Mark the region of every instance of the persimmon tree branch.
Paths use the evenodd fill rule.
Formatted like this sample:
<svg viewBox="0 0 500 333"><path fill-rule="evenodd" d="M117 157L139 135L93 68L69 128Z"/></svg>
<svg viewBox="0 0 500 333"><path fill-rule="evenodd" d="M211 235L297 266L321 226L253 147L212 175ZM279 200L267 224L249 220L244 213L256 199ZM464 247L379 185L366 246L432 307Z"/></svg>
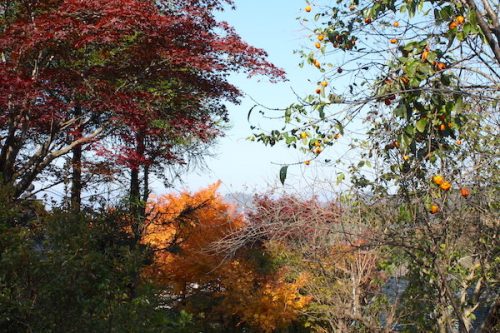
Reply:
<svg viewBox="0 0 500 333"><path fill-rule="evenodd" d="M474 1L475 0L461 0L472 10L476 13L478 24L482 31L488 44L493 52L498 66L500 63L500 44L499 46L500 41L499 37L500 33L498 31L498 19L494 20L493 21L495 31L491 29L487 22L486 22L482 13L478 9ZM492 18L496 16L494 14Z"/></svg>

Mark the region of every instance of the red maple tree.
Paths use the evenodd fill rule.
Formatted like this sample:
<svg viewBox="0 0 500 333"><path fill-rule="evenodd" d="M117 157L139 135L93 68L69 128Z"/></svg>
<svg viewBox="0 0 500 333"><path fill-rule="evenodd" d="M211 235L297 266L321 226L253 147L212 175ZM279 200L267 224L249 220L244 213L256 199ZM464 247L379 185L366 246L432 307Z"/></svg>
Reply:
<svg viewBox="0 0 500 333"><path fill-rule="evenodd" d="M140 176L144 177L145 187L143 195L147 195L147 176L150 170L171 163L181 163L189 150L208 143L221 134L220 124L227 120L226 100L235 104L241 94L228 80L229 73L244 71L250 75L267 75L271 80L282 79L285 74L266 60L266 53L245 43L228 24L215 20L214 11L223 9L224 5L233 5L232 1L212 0L142 1L137 0L21 0L1 2L0 40L0 176L2 184L13 187L14 197L18 197L36 180L52 171L57 172L55 160L72 152L73 181L72 200L74 207L79 209L82 184L82 154L94 157L99 155L131 170L130 197L140 199Z"/></svg>

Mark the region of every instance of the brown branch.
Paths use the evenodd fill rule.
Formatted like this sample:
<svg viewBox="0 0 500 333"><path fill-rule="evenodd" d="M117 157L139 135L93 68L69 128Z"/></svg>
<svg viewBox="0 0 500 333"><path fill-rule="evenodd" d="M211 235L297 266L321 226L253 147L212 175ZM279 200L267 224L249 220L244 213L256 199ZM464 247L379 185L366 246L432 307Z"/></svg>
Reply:
<svg viewBox="0 0 500 333"><path fill-rule="evenodd" d="M500 66L500 48L498 40L497 41L495 37L492 30L478 9L474 1L472 0L463 0L470 9L476 13L478 24L495 56L497 62Z"/></svg>
<svg viewBox="0 0 500 333"><path fill-rule="evenodd" d="M64 155L68 153L75 147L92 141L105 129L101 127L94 131L94 132L87 136L74 141L70 144L58 150L52 152L45 157L28 173L14 186L15 192L16 197L22 194L42 171L53 161L57 158Z"/></svg>

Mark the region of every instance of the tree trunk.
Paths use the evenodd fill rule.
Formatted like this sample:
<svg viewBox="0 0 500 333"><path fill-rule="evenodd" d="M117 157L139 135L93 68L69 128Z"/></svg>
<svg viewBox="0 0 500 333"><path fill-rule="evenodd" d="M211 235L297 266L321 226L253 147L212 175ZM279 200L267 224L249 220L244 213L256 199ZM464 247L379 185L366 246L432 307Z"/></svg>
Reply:
<svg viewBox="0 0 500 333"><path fill-rule="evenodd" d="M134 235L137 241L141 238L142 234L141 226L145 215L145 206L143 200L143 196L141 196L140 177L140 166L138 165L131 168L130 193L130 210L135 219L134 223L133 228ZM143 155L145 151L144 140L144 135L139 132L136 136L136 151L139 156Z"/></svg>
<svg viewBox="0 0 500 333"><path fill-rule="evenodd" d="M81 169L82 163L82 149L81 144L73 149L72 154L73 154L72 159L72 176L71 199L71 210L78 213L81 209L81 203L82 181L82 173Z"/></svg>
<svg viewBox="0 0 500 333"><path fill-rule="evenodd" d="M459 327L459 333L469 333L469 330L463 320L463 311L462 313L459 303L458 305L453 291L449 286L446 274L443 271L440 262L435 262L434 266L437 274L439 278L439 285L440 293L443 299L442 304L444 306L451 305L452 311L454 316L458 323Z"/></svg>
<svg viewBox="0 0 500 333"><path fill-rule="evenodd" d="M142 199L144 203L146 203L148 199L150 191L149 190L149 167L150 166L146 165L144 167L144 176L143 174L144 180L143 191L143 195Z"/></svg>
<svg viewBox="0 0 500 333"><path fill-rule="evenodd" d="M135 216L137 215L138 211L137 207L140 203L141 197L140 188L139 171L139 167L132 167L130 173L131 173L130 184L130 189L129 196L131 213Z"/></svg>
<svg viewBox="0 0 500 333"><path fill-rule="evenodd" d="M71 199L71 210L75 212L80 212L81 208L82 177L82 144L75 146L72 150L72 176ZM78 125L74 139L75 141L81 138L83 129L81 125ZM75 108L75 118L79 118L82 114L80 106L77 105ZM81 124L81 119L77 122Z"/></svg>

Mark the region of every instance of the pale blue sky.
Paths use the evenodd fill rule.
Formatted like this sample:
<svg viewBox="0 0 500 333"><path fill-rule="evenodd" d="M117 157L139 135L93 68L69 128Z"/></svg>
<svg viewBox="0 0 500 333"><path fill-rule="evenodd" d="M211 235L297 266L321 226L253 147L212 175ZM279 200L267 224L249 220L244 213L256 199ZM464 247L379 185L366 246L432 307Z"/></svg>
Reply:
<svg viewBox="0 0 500 333"><path fill-rule="evenodd" d="M275 84L269 83L266 78L258 77L249 79L244 75L233 75L229 80L247 95L242 98L240 105L229 105L231 128L211 151L214 157L206 157L207 168L186 173L182 177L182 183L176 183L173 188L165 189L162 181L151 175L151 188L154 194L160 195L167 192L187 190L196 191L217 181L222 180L220 192L224 194L238 192L252 193L265 191L274 186L282 189L279 178L280 163L293 163L307 158L299 152L279 146L275 147L266 147L260 143L250 142L245 139L252 134L247 118L248 112L254 104L250 96L262 104L271 107L286 107L297 100L291 88L301 96L314 92L322 75L312 66L299 67L300 57L293 51L306 47L311 47L310 33L303 28L297 18L304 15L313 17L314 13L304 14L305 0L236 0L236 11L229 10L218 14L219 19L229 22L246 42L267 51L270 61L287 72L288 81ZM337 167L321 167L318 162L307 166L295 166L289 169L287 181L287 189L303 190L307 188L310 195L312 190L331 193L329 178L335 179ZM63 197L64 190L61 185L45 191L51 198L59 199ZM108 190L110 198L124 188L120 185L116 187L111 185ZM257 111L253 120L259 120ZM325 180L326 190L320 183ZM342 152L342 145L335 152Z"/></svg>
<svg viewBox="0 0 500 333"><path fill-rule="evenodd" d="M299 68L300 57L292 52L309 44L308 33L296 18L304 14L305 0L236 0L237 10L224 12L219 15L221 19L228 21L248 44L267 50L269 56L269 60L278 66L285 69L289 81L277 84L272 84L261 78L249 79L242 75L233 76L231 81L245 93L265 105L272 107L284 107L295 101L291 87L302 97L317 87L307 79L312 79L315 83L320 77L320 73L311 67ZM256 190L261 191L270 185L278 183L279 166L272 163L285 163L299 160L301 156L299 152L279 147L266 147L259 143L248 142L246 139L251 133L247 119L248 112L254 103L249 97L243 97L241 105L229 105L232 128L228 131L226 137L220 139L218 146L214 148L215 157L206 159L208 170L201 172L192 172L184 177L184 184L179 187L197 190L220 179L223 183L221 189L223 193L240 191L249 192ZM289 184L293 186L300 183L315 167L296 167L290 170Z"/></svg>

